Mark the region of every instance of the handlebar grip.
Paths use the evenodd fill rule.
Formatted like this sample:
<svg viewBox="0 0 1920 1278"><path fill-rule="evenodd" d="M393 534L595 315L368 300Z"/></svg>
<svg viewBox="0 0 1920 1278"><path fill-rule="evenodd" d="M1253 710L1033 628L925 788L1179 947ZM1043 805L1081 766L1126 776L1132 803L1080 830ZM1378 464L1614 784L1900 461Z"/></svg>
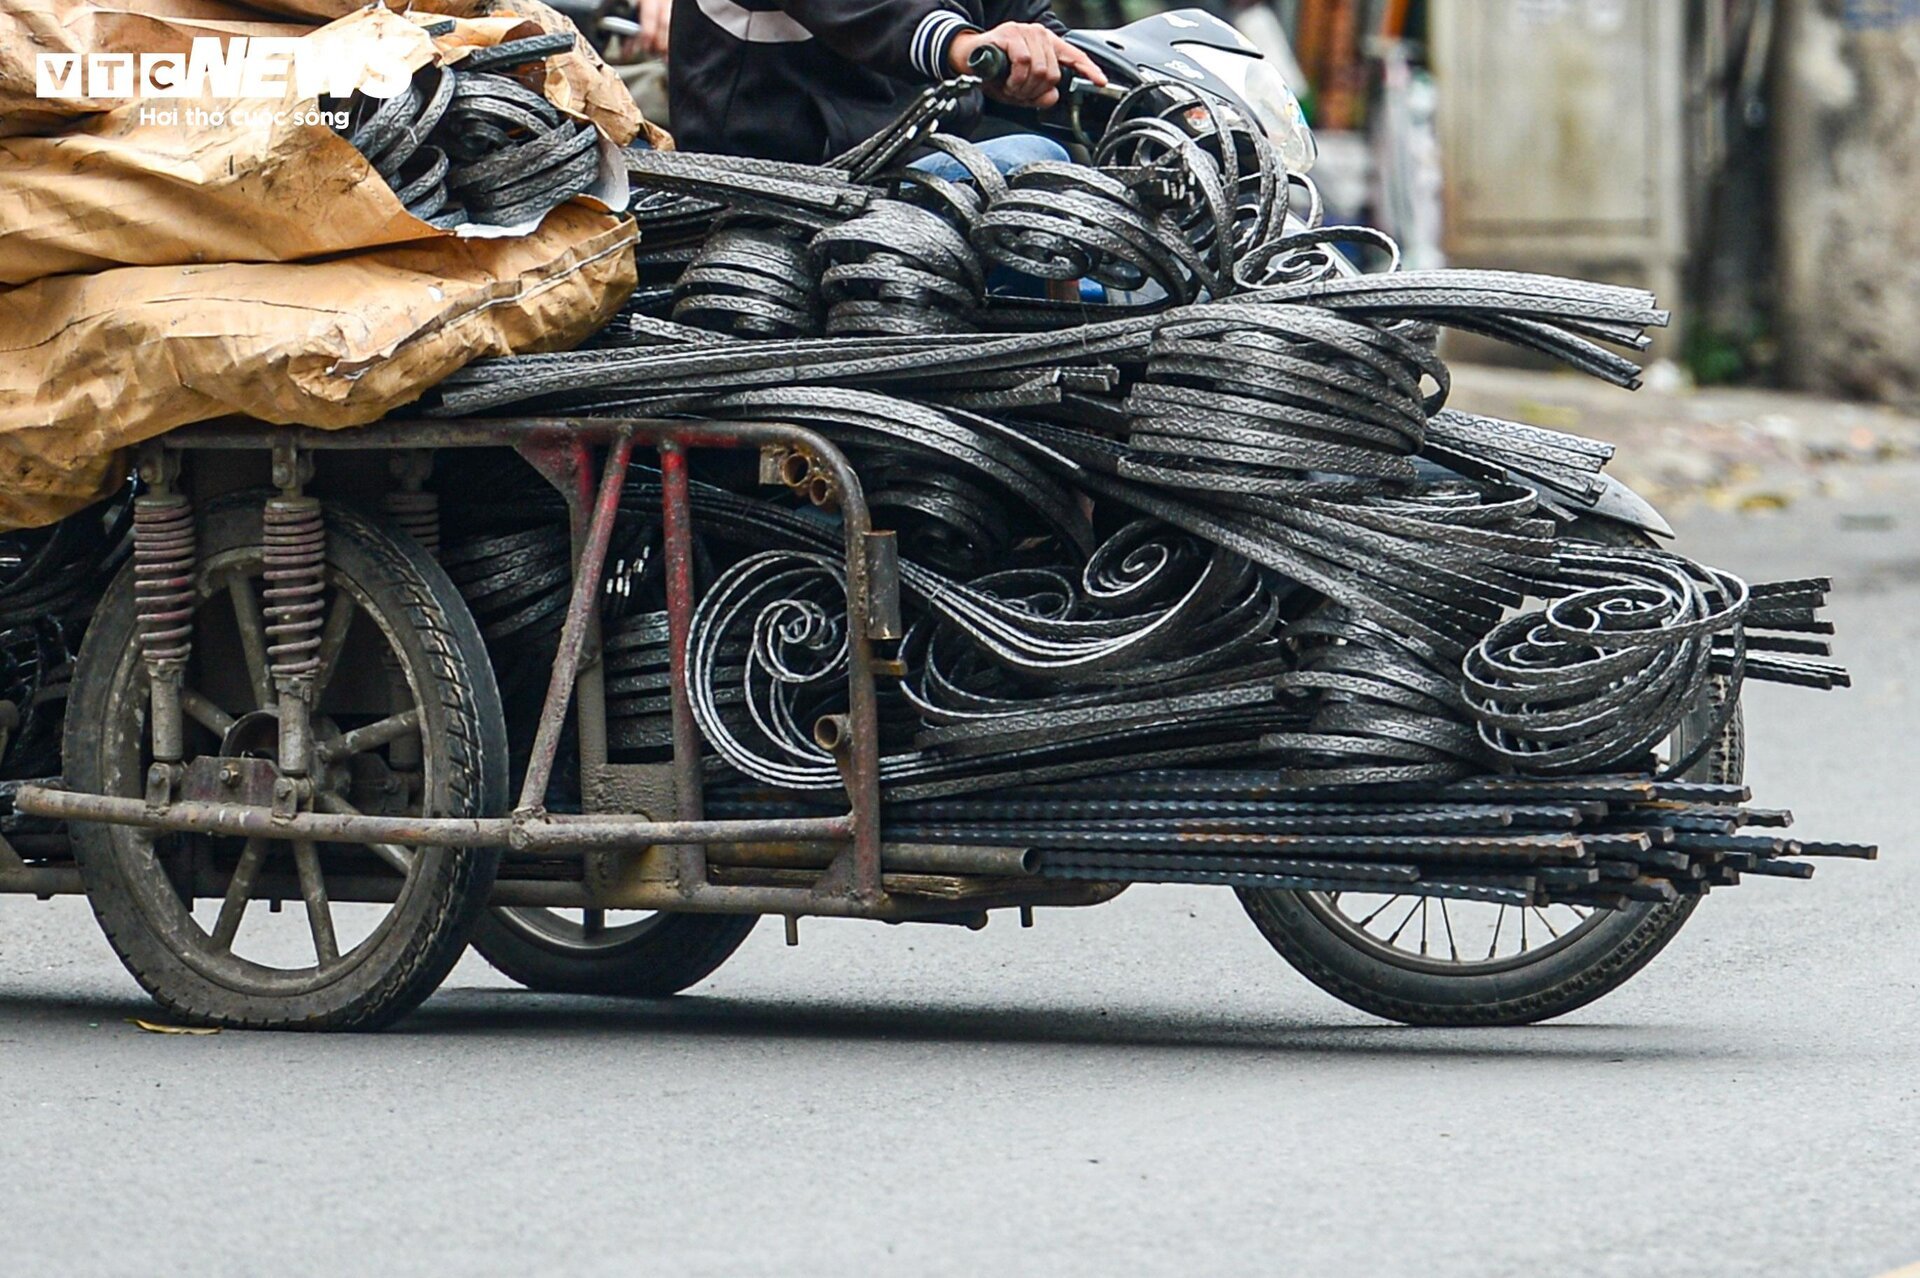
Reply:
<svg viewBox="0 0 1920 1278"><path fill-rule="evenodd" d="M1010 61L1005 51L996 46L983 44L974 49L968 59L968 72L986 83L993 83L1004 79L1010 68Z"/></svg>

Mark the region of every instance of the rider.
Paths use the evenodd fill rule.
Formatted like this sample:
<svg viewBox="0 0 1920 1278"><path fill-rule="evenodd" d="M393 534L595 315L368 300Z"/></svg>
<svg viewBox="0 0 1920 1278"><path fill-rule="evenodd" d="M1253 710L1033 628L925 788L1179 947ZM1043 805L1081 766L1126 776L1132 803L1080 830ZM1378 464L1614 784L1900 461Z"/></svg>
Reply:
<svg viewBox="0 0 1920 1278"><path fill-rule="evenodd" d="M669 91L675 138L683 149L810 163L823 162L873 135L895 118L927 84L966 72L969 57L981 45L995 45L1008 55L1009 74L986 90L998 100L1019 107L1047 107L1057 102L1063 69L1103 85L1106 77L1087 55L1061 38L1065 29L1043 0L678 0L671 16ZM1057 148L1045 139L1017 134L987 148L999 163L1040 157L1036 148ZM947 131L969 137L981 122L977 98L944 124Z"/></svg>

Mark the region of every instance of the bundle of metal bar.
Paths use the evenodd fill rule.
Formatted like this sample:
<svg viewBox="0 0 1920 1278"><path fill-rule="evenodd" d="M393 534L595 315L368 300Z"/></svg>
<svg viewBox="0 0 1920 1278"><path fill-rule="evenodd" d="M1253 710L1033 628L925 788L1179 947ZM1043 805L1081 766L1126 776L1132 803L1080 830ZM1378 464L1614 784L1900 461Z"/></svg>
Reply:
<svg viewBox="0 0 1920 1278"><path fill-rule="evenodd" d="M900 201L876 200L861 215L815 236L810 249L825 265L820 278L821 297L827 305L826 330L832 337L969 331L971 316L983 296L985 281L980 262L951 223L931 212Z"/></svg>
<svg viewBox="0 0 1920 1278"><path fill-rule="evenodd" d="M928 88L889 126L830 161L828 167L843 170L856 182L870 182L893 166L916 146L929 140L940 123L949 117L981 83L975 76L959 76Z"/></svg>
<svg viewBox="0 0 1920 1278"><path fill-rule="evenodd" d="M896 526L901 616L885 627L879 776L895 800L925 799L1160 766L1260 767L1267 786L1376 788L1386 796L1503 767L1555 774L1637 766L1711 690L1754 673L1825 687L1844 677L1820 661L1817 582L1749 593L1735 578L1666 554L1569 549L1556 522L1600 502L1606 448L1567 435L1445 411L1450 375L1434 348L1447 324L1546 349L1593 373L1630 384L1646 327L1667 321L1645 292L1509 272L1399 272L1352 278L1334 266L1340 241L1371 242L1398 266L1391 240L1357 229L1283 225L1290 181L1240 123L1161 87L1131 98L1090 168L1040 164L1003 177L976 147L934 134L928 145L957 163L964 180L895 164L945 98L932 94L886 139L827 168L636 152L629 162L637 186L699 203L646 212L685 234L723 207L674 289L674 314L634 310L616 347L480 363L447 380L433 412L541 411L797 422L845 449L865 479L870 507ZM847 560L831 515L841 495L805 455L766 458L767 496L694 484L695 526L720 549L691 622L687 669L691 709L717 768L797 794L839 790L842 769L817 729L848 706ZM1155 281L1167 297L1090 323L1069 307L999 301L986 289L988 264L1127 288ZM622 657L620 712L635 750L660 744L658 643ZM1605 829L1579 834L1579 860L1553 881L1585 890L1635 857L1653 836ZM1170 855L1128 846L1056 848L1080 855ZM652 504L659 488L636 469L626 498ZM1544 599L1538 617L1502 617Z"/></svg>
<svg viewBox="0 0 1920 1278"><path fill-rule="evenodd" d="M1568 519L1592 507L1606 490L1600 474L1615 451L1612 445L1560 432L1461 412L1450 408L1428 416L1419 455L1468 477L1527 487L1535 492L1543 506Z"/></svg>
<svg viewBox="0 0 1920 1278"><path fill-rule="evenodd" d="M1831 629L1815 615L1825 598L1826 581L1805 581L1758 587L1760 607L1744 581L1660 550L1567 546L1558 547L1540 593L1554 596L1544 608L1514 616L1494 628L1466 655L1462 687L1485 749L1507 766L1532 773L1581 773L1621 766L1670 736L1716 675L1729 681L1728 715L1743 678L1754 677L1828 688L1847 684L1845 670L1828 663L1769 653L1827 656L1826 641L1806 636ZM1676 774L1693 764L1685 756L1670 764Z"/></svg>
<svg viewBox="0 0 1920 1278"><path fill-rule="evenodd" d="M1094 163L1123 181L1141 205L1152 212L1168 243L1177 249L1191 280L1192 291L1174 296L1225 296L1240 287L1243 265L1282 232L1288 205L1289 178L1262 129L1211 95L1177 83L1151 81L1130 91L1116 106L1094 152Z"/></svg>
<svg viewBox="0 0 1920 1278"><path fill-rule="evenodd" d="M687 195L727 206L735 212L816 227L831 226L865 208L875 194L870 186L855 183L846 172L835 168L729 156L630 148L624 153L630 179L641 188Z"/></svg>
<svg viewBox="0 0 1920 1278"><path fill-rule="evenodd" d="M568 32L506 42L470 53L457 64L421 68L403 92L382 100L355 93L350 100L344 136L365 156L411 214L437 227L447 228L471 221L511 227L529 222L593 186L599 170L598 134L592 125L566 116L539 94L498 69L523 66L572 48L576 38Z"/></svg>
<svg viewBox="0 0 1920 1278"><path fill-rule="evenodd" d="M1809 857L1874 857L1874 847L1738 833L1742 828L1780 828L1792 820L1785 812L1748 808L1742 786L1660 782L1648 776L1614 776L1565 782L1505 780L1390 786L1285 786L1273 774L1191 769L1013 789L985 797L893 803L886 808L888 837L905 842L1038 849L1042 876L1115 882L1179 882L1489 900L1521 905L1571 904L1610 908L1637 900L1671 900L1738 883L1742 874L1805 878L1813 872ZM791 808L792 797L775 791L731 789L709 795L709 811L729 817L760 817Z"/></svg>
<svg viewBox="0 0 1920 1278"><path fill-rule="evenodd" d="M50 777L61 769L61 731L72 664L97 601L131 553L133 484L126 485L119 494L59 523L43 528L17 530L0 535L0 778Z"/></svg>
<svg viewBox="0 0 1920 1278"><path fill-rule="evenodd" d="M788 227L731 225L715 230L676 281L673 320L677 324L731 334L738 337L791 338L819 335L819 286L804 241Z"/></svg>

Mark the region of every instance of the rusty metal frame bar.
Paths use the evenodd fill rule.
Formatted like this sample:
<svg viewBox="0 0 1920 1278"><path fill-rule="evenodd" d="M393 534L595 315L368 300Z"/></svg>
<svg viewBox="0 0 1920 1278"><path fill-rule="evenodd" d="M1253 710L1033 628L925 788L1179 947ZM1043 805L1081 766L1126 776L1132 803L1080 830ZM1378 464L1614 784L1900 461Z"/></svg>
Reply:
<svg viewBox="0 0 1920 1278"><path fill-rule="evenodd" d="M575 684L604 579L604 570L633 444L631 435L618 438L605 464L590 523L573 574L572 593L516 812L533 814L545 811L544 799L557 754L566 714L575 692Z"/></svg>
<svg viewBox="0 0 1920 1278"><path fill-rule="evenodd" d="M78 869L70 865L44 866L28 864L4 836L0 836L0 894L30 894L45 899L58 895L82 894L84 889Z"/></svg>
<svg viewBox="0 0 1920 1278"><path fill-rule="evenodd" d="M519 850L564 852L684 844L675 881L661 884L653 908L885 918L919 917L939 907L891 899L883 888L879 788L877 693L869 624L872 613L867 544L872 525L858 476L840 450L817 432L783 422L710 423L648 419L523 418L386 423L340 431L217 423L184 428L162 439L171 450L286 448L323 450L512 446L557 482L572 477L585 493L585 447L610 446L590 519L580 528L581 503L569 492L581 548L565 627L519 806L506 818L402 818L314 813L275 816L270 808L227 804L175 803L156 807L140 800L27 786L16 799L19 811L49 817L160 829L356 843L393 842L457 847L503 845ZM848 714L834 752L846 783L850 810L843 816L753 821L701 821L698 740L686 684L686 642L692 613L691 508L684 469L686 448L758 448L769 443L804 451L832 479L844 530L848 613ZM548 815L541 802L586 652L628 461L638 443L661 448L663 469L663 526L670 543L668 584L676 772L683 819L663 822L612 815ZM708 881L703 844L806 841L847 844L813 889L717 885Z"/></svg>

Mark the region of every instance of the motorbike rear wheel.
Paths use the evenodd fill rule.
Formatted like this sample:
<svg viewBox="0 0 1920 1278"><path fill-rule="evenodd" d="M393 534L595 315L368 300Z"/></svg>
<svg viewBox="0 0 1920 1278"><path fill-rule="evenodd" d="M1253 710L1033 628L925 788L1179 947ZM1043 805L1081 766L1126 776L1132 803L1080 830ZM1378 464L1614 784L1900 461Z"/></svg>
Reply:
<svg viewBox="0 0 1920 1278"><path fill-rule="evenodd" d="M1526 1024L1564 1015L1604 995L1635 975L1672 940L1691 915L1699 898L1686 896L1672 903L1643 902L1608 911L1557 905L1546 909L1401 896L1238 889L1239 898L1256 927L1280 955L1308 979L1351 1006L1392 1021L1425 1026L1493 1026ZM1690 779L1737 783L1744 773L1744 726L1737 707L1710 748L1685 775ZM1667 758L1682 758L1713 730L1729 690L1722 680L1714 680L1714 696L1684 718L1667 747ZM1573 538L1618 545L1650 545L1644 536L1613 525L1583 521L1570 531ZM1488 942L1461 950L1463 934Z"/></svg>

